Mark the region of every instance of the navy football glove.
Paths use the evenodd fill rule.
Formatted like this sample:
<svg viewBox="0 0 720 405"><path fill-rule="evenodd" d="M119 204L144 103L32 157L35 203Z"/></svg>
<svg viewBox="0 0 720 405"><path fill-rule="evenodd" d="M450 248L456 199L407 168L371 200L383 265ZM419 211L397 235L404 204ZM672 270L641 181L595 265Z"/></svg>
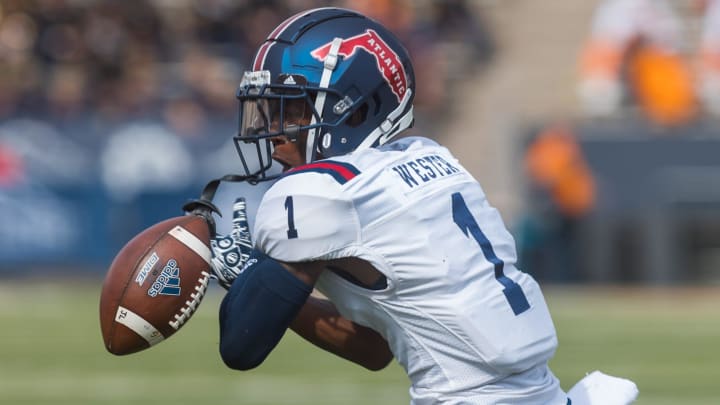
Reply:
<svg viewBox="0 0 720 405"><path fill-rule="evenodd" d="M230 235L217 235L210 240L212 251L212 268L213 276L223 288L229 289L233 282L242 272L252 250L253 246L247 218L246 207L246 203L244 198L237 198L233 206L233 210L232 229Z"/></svg>

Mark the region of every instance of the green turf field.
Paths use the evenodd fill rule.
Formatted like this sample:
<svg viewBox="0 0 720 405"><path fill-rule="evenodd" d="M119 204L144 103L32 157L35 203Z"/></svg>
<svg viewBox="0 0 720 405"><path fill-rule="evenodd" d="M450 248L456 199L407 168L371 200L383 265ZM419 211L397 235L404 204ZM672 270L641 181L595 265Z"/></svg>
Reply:
<svg viewBox="0 0 720 405"><path fill-rule="evenodd" d="M408 404L407 379L397 364L374 374L306 345L290 332L262 366L252 372L235 372L225 368L216 352L217 336L215 314L220 292L214 289L191 322L169 340L145 352L123 357L116 357L106 353L101 341L97 311L100 281L55 284L3 280L0 285L0 404L151 404L155 405L212 404L314 404ZM720 404L720 349L720 290L683 290L591 289L548 287L546 291L559 334L560 346L552 366L566 390L586 372L596 369L636 380L641 390L639 405L688 404Z"/></svg>

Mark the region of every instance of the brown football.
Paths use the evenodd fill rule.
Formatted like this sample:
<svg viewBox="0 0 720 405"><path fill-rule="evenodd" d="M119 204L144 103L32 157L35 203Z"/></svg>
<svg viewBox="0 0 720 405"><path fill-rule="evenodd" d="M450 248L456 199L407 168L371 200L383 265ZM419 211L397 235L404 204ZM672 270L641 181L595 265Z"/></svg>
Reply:
<svg viewBox="0 0 720 405"><path fill-rule="evenodd" d="M200 216L188 215L168 219L152 226L138 234L121 249L114 259L105 277L100 300L100 324L105 346L110 353L117 355L129 354L146 349L168 338L181 328L195 312L206 292L210 275L210 232L207 222Z"/></svg>

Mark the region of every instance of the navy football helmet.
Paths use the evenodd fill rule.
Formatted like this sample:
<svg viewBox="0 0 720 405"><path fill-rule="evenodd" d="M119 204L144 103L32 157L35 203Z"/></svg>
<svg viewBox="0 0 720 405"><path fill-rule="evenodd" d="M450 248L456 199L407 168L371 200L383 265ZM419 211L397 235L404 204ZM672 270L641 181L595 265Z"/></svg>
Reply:
<svg viewBox="0 0 720 405"><path fill-rule="evenodd" d="M246 173L259 181L276 178L267 173L272 164L272 138L282 136L293 143L302 140L301 134L308 134L304 153L306 163L366 148L382 145L413 123L413 98L415 86L415 77L408 53L396 37L379 23L354 11L337 8L320 8L300 13L286 20L273 30L257 52L251 70L244 73L237 95L240 102L239 132L234 139ZM260 169L252 168L255 159L247 158L244 154L247 144L253 144L252 154L256 154Z"/></svg>

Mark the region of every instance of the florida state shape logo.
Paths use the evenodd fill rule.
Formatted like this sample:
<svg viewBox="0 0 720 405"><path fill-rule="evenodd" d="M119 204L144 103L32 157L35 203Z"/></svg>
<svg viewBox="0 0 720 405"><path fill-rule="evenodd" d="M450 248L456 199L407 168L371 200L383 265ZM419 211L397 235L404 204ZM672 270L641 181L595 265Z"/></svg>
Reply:
<svg viewBox="0 0 720 405"><path fill-rule="evenodd" d="M379 70L397 98L399 103L407 90L407 79L405 70L399 57L374 30L368 29L366 32L343 40L339 48L338 53L346 58L353 56L358 48L363 50L374 56ZM312 50L311 55L316 59L323 62L327 56L331 46L331 42Z"/></svg>

